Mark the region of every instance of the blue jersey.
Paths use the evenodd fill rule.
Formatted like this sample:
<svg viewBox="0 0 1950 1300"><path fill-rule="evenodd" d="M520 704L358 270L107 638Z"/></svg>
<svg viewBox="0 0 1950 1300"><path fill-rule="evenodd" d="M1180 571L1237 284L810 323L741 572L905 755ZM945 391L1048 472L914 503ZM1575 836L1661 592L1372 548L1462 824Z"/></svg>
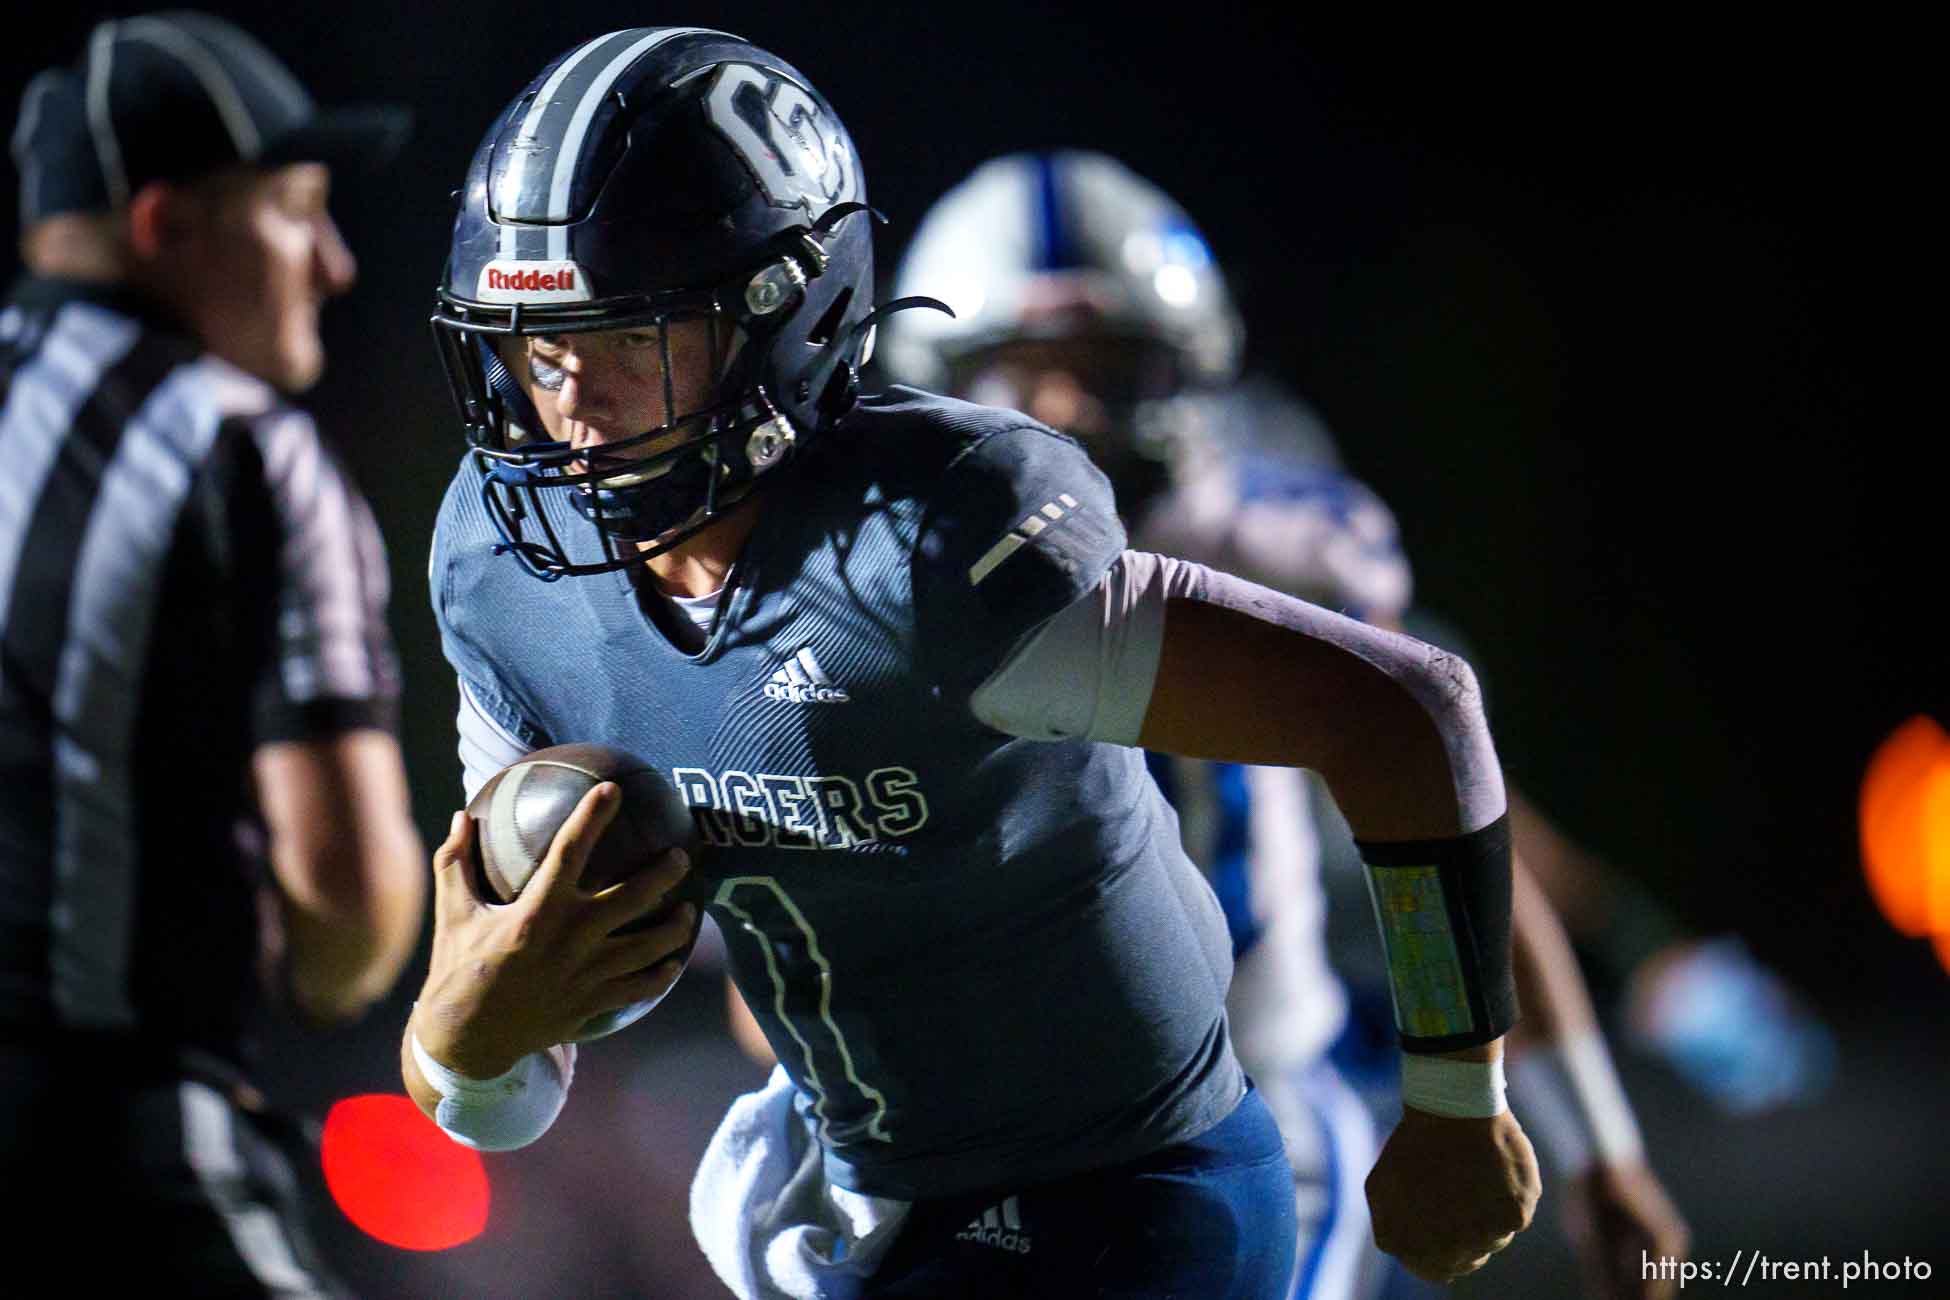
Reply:
<svg viewBox="0 0 1950 1300"><path fill-rule="evenodd" d="M607 742L649 758L684 791L710 849L697 868L709 909L725 933L734 977L798 1088L837 1182L867 1193L913 1199L1047 1180L1130 1159L1202 1132L1231 1112L1245 1086L1227 1040L1223 1002L1232 967L1225 921L1211 891L1180 849L1177 821L1133 748L1012 738L977 721L967 701L1023 634L1094 587L1126 543L1107 484L1076 444L1021 416L902 390L864 402L767 493L703 649L688 654L662 632L626 573L540 583L494 549L477 470L463 464L442 506L430 575L446 654L480 705L525 743ZM587 527L560 502L557 529Z"/></svg>

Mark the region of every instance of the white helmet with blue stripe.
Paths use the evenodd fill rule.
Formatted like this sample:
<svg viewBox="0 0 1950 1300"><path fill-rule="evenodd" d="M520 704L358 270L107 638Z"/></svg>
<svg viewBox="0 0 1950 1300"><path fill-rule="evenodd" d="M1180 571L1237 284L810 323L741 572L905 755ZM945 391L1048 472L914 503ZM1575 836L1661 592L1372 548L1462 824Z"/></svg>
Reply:
<svg viewBox="0 0 1950 1300"><path fill-rule="evenodd" d="M1156 347L1174 366L1173 387L1217 385L1233 377L1243 340L1239 319L1204 237L1180 204L1116 160L1096 152L1017 153L988 161L934 204L917 230L898 271L895 296L925 295L945 301L956 315L911 311L889 322L884 331L882 364L893 379L928 387L957 389L963 368L997 345L1026 340L1092 339Z"/></svg>

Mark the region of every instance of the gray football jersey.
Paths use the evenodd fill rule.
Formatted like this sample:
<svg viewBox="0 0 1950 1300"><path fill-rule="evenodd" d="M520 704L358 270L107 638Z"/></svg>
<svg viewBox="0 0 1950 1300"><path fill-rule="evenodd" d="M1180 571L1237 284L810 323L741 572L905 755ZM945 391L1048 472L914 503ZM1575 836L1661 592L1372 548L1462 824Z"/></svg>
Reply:
<svg viewBox="0 0 1950 1300"><path fill-rule="evenodd" d="M1018 415L899 389L863 403L761 499L762 516L736 565L704 649L688 654L662 632L624 573L542 583L499 555L476 469L463 463L440 512L430 579L446 654L483 709L529 745L590 741L620 746L653 761L686 795L707 845L698 890L726 935L734 977L796 1085L837 1182L876 1195L918 1198L1030 1183L1117 1163L1199 1133L1232 1111L1245 1085L1228 1043L1223 1002L1232 967L1226 923L1210 889L1181 850L1177 822L1135 749L1083 742L1030 742L994 731L973 717L967 699L1023 634L1094 586L1126 543L1107 484L1076 444ZM588 528L561 502L557 529Z"/></svg>

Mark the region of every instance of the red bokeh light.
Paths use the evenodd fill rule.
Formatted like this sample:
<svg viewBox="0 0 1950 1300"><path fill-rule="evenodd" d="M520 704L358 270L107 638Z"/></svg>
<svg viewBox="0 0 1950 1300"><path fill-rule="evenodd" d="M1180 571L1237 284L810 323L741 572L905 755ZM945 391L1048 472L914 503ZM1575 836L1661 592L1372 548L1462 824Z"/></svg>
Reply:
<svg viewBox="0 0 1950 1300"><path fill-rule="evenodd" d="M371 1094L342 1099L331 1108L325 1121L322 1145L323 1172L334 1201L351 1222L375 1239L400 1248L427 1251L447 1249L477 1237L486 1225L491 1193L480 1153L454 1143L404 1095Z"/></svg>

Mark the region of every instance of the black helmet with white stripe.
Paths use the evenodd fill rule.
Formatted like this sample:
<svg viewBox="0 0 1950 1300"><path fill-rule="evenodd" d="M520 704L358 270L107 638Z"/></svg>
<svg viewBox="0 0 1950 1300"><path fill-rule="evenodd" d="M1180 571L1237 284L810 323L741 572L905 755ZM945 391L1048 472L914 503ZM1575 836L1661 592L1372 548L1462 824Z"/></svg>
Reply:
<svg viewBox="0 0 1950 1300"><path fill-rule="evenodd" d="M445 369L506 547L544 577L611 570L678 543L748 494L851 407L872 333L872 245L864 182L851 140L832 109L791 65L733 35L700 28L637 28L586 41L552 62L501 114L478 149L465 184L433 322ZM673 411L666 381L665 423L595 449L552 441L508 365L507 339L626 329L656 332L669 370L669 326L689 319L709 322L715 386L704 407ZM560 491L607 539L595 554L573 548L550 520L542 495Z"/></svg>

